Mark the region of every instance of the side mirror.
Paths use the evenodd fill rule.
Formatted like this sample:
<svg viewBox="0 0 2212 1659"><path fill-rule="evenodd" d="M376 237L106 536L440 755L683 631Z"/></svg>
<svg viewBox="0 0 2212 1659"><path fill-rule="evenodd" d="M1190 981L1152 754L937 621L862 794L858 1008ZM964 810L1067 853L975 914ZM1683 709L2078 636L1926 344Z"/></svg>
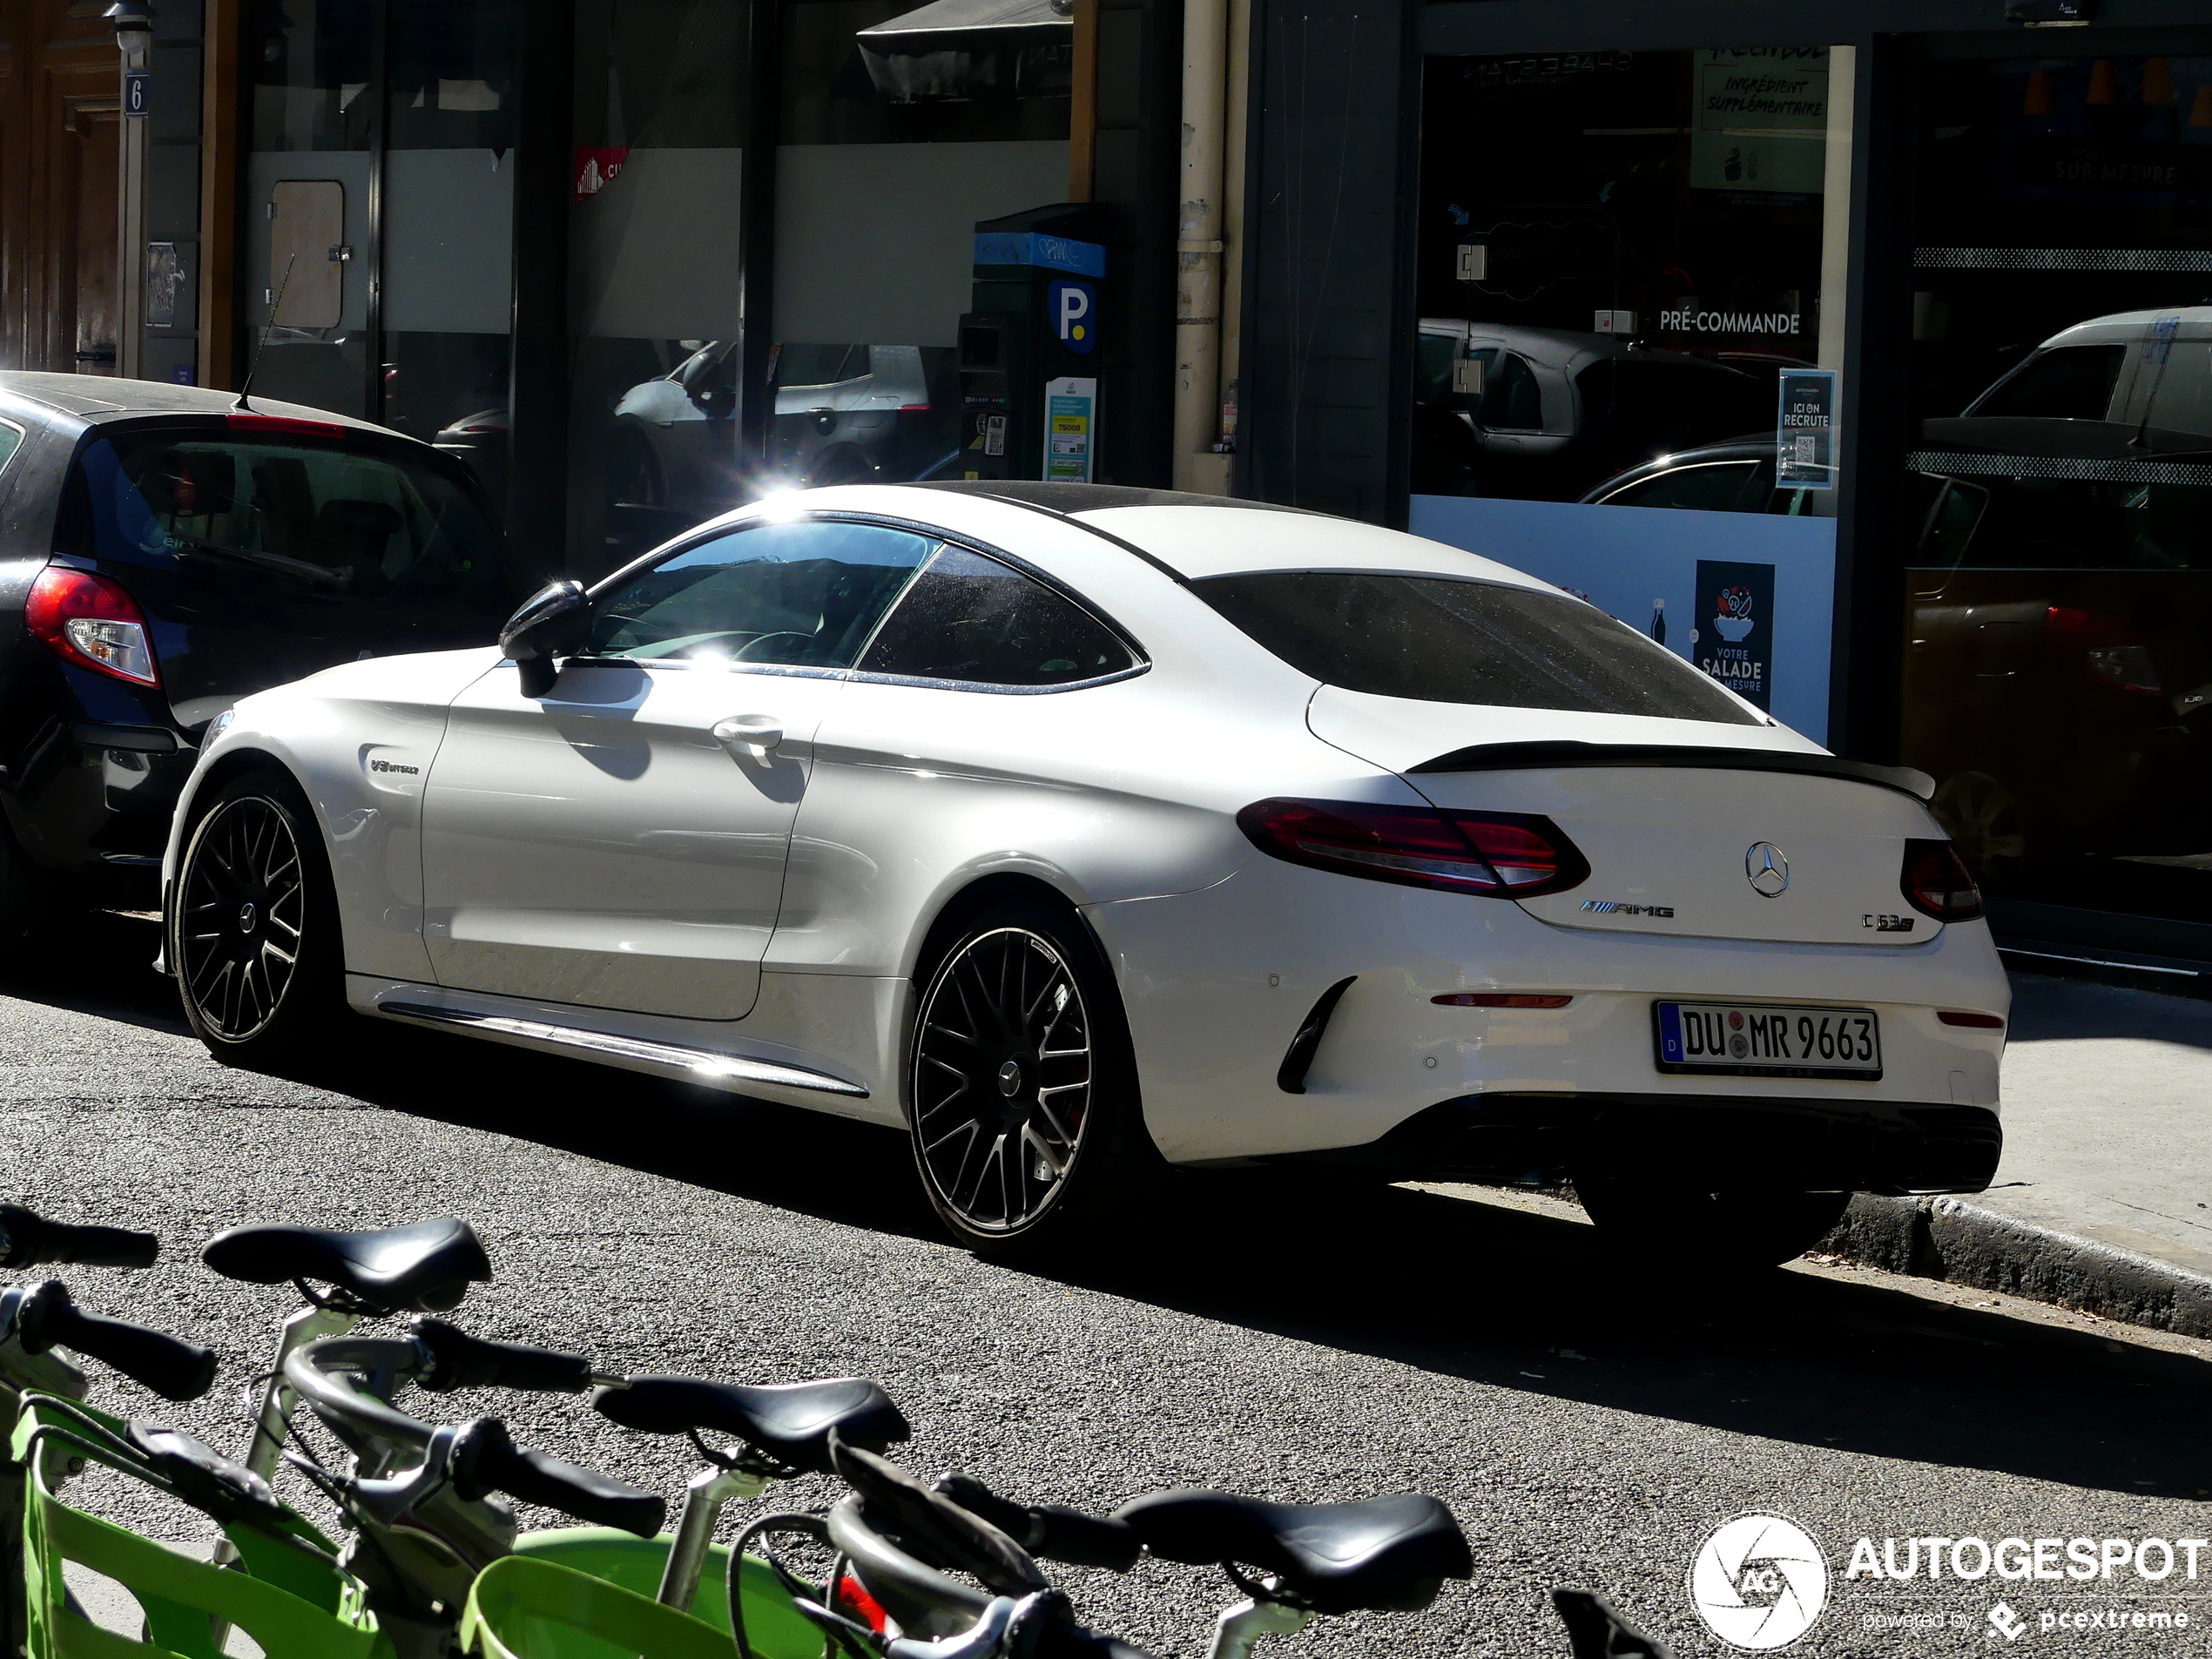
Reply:
<svg viewBox="0 0 2212 1659"><path fill-rule="evenodd" d="M523 695L535 698L549 695L558 674L556 658L579 651L588 637L592 612L582 585L573 579L563 579L547 584L523 604L502 627L499 638L500 650L518 664Z"/></svg>

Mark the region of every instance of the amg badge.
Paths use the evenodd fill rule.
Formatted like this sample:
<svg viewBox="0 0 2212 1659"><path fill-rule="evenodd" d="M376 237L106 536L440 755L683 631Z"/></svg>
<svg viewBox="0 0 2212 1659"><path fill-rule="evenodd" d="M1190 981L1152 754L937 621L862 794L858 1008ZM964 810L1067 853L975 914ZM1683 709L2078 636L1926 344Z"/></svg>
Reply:
<svg viewBox="0 0 2212 1659"><path fill-rule="evenodd" d="M1658 918L1671 919L1676 914L1673 907L1646 905L1605 900L1589 900L1579 906L1581 911L1604 914L1644 915Z"/></svg>
<svg viewBox="0 0 2212 1659"><path fill-rule="evenodd" d="M1862 919L1863 927L1884 933L1910 933L1915 929L1915 918L1896 914L1865 914Z"/></svg>

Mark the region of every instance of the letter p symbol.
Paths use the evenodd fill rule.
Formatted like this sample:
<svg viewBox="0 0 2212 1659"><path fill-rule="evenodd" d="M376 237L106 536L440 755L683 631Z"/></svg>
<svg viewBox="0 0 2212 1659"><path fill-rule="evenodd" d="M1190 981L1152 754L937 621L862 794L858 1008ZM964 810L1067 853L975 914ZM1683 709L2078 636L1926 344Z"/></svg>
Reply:
<svg viewBox="0 0 2212 1659"><path fill-rule="evenodd" d="M1096 347L1096 292L1089 285L1079 282L1055 282L1048 292L1048 309L1058 344L1066 349L1080 354L1089 354Z"/></svg>

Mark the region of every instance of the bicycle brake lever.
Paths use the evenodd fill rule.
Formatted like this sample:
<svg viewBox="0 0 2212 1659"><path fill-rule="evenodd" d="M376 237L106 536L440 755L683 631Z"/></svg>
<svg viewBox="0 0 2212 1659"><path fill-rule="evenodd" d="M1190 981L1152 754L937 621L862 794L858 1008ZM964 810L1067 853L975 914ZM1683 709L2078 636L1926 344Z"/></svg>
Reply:
<svg viewBox="0 0 2212 1659"><path fill-rule="evenodd" d="M345 1486L351 1501L387 1527L401 1524L420 1504L451 1485L454 1450L459 1430L449 1424L435 1427L419 1466L390 1477L354 1478Z"/></svg>
<svg viewBox="0 0 2212 1659"><path fill-rule="evenodd" d="M886 1649L889 1659L995 1659L1020 1613L1034 1604L1043 1592L1017 1602L1005 1595L994 1598L974 1626L959 1635L934 1640L894 1639Z"/></svg>

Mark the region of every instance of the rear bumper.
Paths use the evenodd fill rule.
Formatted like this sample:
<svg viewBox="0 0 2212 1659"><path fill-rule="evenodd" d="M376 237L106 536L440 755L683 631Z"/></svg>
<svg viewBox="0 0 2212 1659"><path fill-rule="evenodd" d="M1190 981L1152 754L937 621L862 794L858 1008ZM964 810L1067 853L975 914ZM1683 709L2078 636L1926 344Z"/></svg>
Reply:
<svg viewBox="0 0 2212 1659"><path fill-rule="evenodd" d="M1561 1181L1599 1171L1659 1184L1693 1184L1706 1190L1844 1190L1892 1194L1984 1190L1994 1176L2002 1149L2002 1130L1996 1111L1979 1106L1828 1102L1768 1098L1696 1100L1656 1094L1574 1096L1499 1093L1467 1096L1431 1106L1368 1145L1300 1156L1302 1160L1366 1167L1401 1178L1456 1178L1507 1183Z"/></svg>

